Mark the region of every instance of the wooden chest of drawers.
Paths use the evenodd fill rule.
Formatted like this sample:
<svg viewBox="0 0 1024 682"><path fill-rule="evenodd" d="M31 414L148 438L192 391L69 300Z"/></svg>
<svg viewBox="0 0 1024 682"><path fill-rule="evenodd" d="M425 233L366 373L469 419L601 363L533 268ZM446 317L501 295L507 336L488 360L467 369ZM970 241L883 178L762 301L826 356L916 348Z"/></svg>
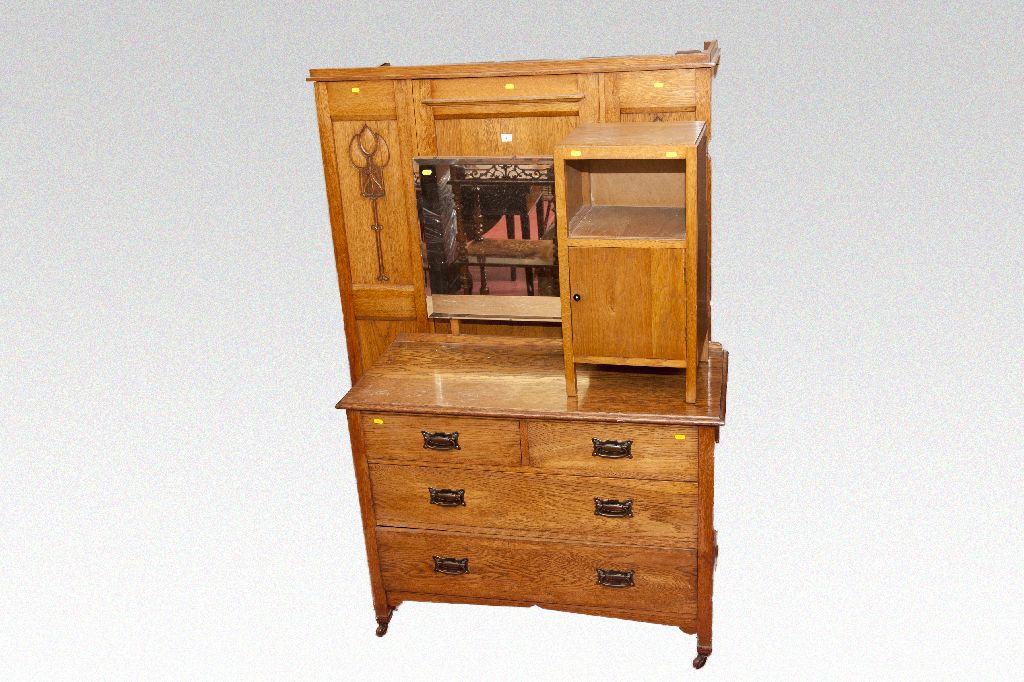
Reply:
<svg viewBox="0 0 1024 682"><path fill-rule="evenodd" d="M684 403L678 372L642 373L622 368L581 367L576 398L565 396L562 348L560 340L414 334L400 336L339 404L348 414L379 636L385 633L394 610L402 601L462 602L541 607L673 625L698 636L699 664L710 654L712 577L717 549L712 521L714 445L725 416L727 354L714 343L698 377L698 402Z"/></svg>

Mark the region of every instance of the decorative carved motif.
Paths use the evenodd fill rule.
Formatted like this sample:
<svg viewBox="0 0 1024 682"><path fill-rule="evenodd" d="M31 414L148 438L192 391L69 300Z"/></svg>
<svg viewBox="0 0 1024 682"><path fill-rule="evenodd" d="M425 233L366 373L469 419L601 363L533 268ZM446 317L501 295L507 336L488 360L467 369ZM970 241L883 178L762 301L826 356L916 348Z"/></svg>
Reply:
<svg viewBox="0 0 1024 682"><path fill-rule="evenodd" d="M553 181L553 165L545 165L514 163L482 164L463 163L459 165L464 173L460 179L469 180L512 180L535 181Z"/></svg>
<svg viewBox="0 0 1024 682"><path fill-rule="evenodd" d="M360 178L360 191L362 196L370 200L373 214L371 229L375 235L378 270L377 281L382 282L389 281L384 264L381 233L383 226L379 220L378 201L386 195L383 170L391 159L387 141L365 123L361 130L352 137L349 148L350 160L353 166L358 169Z"/></svg>

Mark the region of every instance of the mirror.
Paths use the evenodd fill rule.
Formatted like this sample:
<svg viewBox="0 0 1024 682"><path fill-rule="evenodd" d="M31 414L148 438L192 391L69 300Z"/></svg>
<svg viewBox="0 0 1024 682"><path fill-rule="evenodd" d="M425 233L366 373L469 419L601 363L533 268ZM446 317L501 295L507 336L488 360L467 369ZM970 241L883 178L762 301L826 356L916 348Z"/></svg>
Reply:
<svg viewBox="0 0 1024 682"><path fill-rule="evenodd" d="M551 157L429 157L414 159L418 215L420 224L422 261L432 317L475 317L497 319L559 319L558 283L553 164Z"/></svg>

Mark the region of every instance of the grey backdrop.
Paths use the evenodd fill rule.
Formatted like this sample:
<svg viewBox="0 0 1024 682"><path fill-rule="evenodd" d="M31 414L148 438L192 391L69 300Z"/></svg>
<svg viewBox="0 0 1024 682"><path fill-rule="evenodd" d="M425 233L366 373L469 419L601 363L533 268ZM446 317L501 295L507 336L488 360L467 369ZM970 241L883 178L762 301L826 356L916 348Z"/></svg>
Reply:
<svg viewBox="0 0 1024 682"><path fill-rule="evenodd" d="M1024 665L1022 454L1022 290L1022 15L1017 3L915 3L871 9L858 3L706 6L688 3L392 3L27 6L2 13L0 112L0 274L0 662L23 679L256 679L673 680L688 676L696 641L671 628L527 609L405 604L384 640L376 640L344 416L331 407L349 386L309 68L672 52L718 37L724 53L714 88L715 337L731 351L729 418L718 453L716 511L722 550L716 579L714 653L701 679L997 679Z"/></svg>

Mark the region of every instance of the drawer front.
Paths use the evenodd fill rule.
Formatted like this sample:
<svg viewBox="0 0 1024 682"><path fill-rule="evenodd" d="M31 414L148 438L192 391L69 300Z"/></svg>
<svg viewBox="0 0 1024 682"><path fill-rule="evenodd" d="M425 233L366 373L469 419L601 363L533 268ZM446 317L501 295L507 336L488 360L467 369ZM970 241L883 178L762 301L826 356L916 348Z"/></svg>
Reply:
<svg viewBox="0 0 1024 682"><path fill-rule="evenodd" d="M628 424L542 421L528 422L528 462L532 466L578 474L618 477L658 478L691 481L697 481L697 428Z"/></svg>
<svg viewBox="0 0 1024 682"><path fill-rule="evenodd" d="M574 73L565 75L531 76L514 76L495 78L471 78L441 79L432 81L432 94L434 98L441 99L468 100L489 100L507 98L567 95L579 92L578 78Z"/></svg>
<svg viewBox="0 0 1024 682"><path fill-rule="evenodd" d="M678 69L677 70L641 71L615 74L614 90L622 113L649 111L669 111L692 110L696 107L696 69Z"/></svg>
<svg viewBox="0 0 1024 682"><path fill-rule="evenodd" d="M489 471L381 464L370 465L376 523L385 526L462 530L492 529L511 534L691 548L695 546L696 524L696 484L685 482L638 480Z"/></svg>
<svg viewBox="0 0 1024 682"><path fill-rule="evenodd" d="M520 435L519 423L515 420L378 413L362 413L361 418L368 461L400 461L433 464L480 464L518 466L521 462Z"/></svg>
<svg viewBox="0 0 1024 682"><path fill-rule="evenodd" d="M679 614L682 619L694 617L696 558L692 550L656 549L480 536L429 531L381 528L378 532L380 564L386 591L393 591L484 598Z"/></svg>

